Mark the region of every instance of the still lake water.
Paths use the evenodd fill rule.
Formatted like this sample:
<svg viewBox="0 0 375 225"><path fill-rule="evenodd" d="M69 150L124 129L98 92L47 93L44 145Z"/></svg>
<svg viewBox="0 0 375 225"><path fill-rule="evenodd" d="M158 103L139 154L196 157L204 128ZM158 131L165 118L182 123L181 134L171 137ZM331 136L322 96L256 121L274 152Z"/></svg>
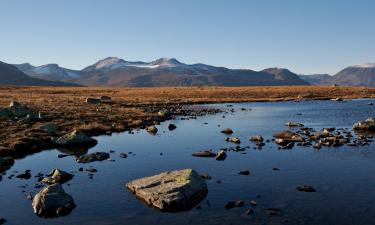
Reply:
<svg viewBox="0 0 375 225"><path fill-rule="evenodd" d="M232 104L236 112L222 113L200 117L195 120L180 120L168 121L158 126L159 132L155 137L142 130L134 134L124 133L97 137L98 144L88 152L115 150L111 157L115 160L82 164L76 163L74 155L59 159L57 155L62 153L57 150L44 151L16 161L14 165L0 183L0 216L8 220L7 224L99 224L103 225L116 224L159 225L190 224L326 224L359 224L375 224L375 143L361 147L352 147L346 146L316 150L311 147L295 147L291 150L279 150L274 142L270 142L261 150L252 149L255 145L248 140L249 136L260 134L267 139L271 139L273 132L285 129L284 123L291 121L297 121L317 130L325 127L350 128L354 122L375 116L375 106L367 105L368 100L356 100L344 102L320 101L294 102L255 103ZM201 209L194 208L188 211L173 213L160 212L137 200L133 194L125 188L125 183L136 178L153 175L164 171L191 168L201 173L208 173L213 179L207 181L209 191L207 197L200 203ZM47 173L56 167L75 174L74 178L64 186L65 191L73 197L77 206L68 216L50 219L40 218L33 214L31 203L22 191L37 193L38 189L33 188L37 178L22 180L16 178L8 179L9 175L16 171L22 172L29 168L34 176L39 172ZM225 135L219 131L228 126L234 130L233 136L238 137L242 140L241 146L252 146L243 153L237 152L227 152L227 160L219 162L212 158L198 158L190 156L193 151L208 149L216 151L223 147L229 147L234 145L224 141ZM246 206L229 210L223 209L227 201L244 200ZM318 191L314 193L297 192L296 187L303 184L313 186ZM99 170L91 180L86 172L78 172L79 167L88 168L90 165ZM258 203L251 215L244 214L252 198ZM278 216L268 216L267 208L280 208ZM243 176L236 174L241 170L250 170L251 176ZM177 125L177 130L168 131L167 125L171 122ZM121 152L134 152L125 159L118 157ZM229 108L224 103L213 106ZM251 111L241 111L242 107L251 108ZM281 170L273 171L274 166ZM26 184L27 188L20 188Z"/></svg>

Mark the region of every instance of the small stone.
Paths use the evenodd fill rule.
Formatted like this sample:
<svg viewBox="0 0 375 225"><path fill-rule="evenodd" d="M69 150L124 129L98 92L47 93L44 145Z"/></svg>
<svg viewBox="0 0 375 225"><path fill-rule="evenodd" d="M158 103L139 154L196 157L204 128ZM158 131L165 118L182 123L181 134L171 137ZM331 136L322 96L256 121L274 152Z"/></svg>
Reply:
<svg viewBox="0 0 375 225"><path fill-rule="evenodd" d="M246 170L242 171L241 171L237 174L244 175L250 175L250 171Z"/></svg>
<svg viewBox="0 0 375 225"><path fill-rule="evenodd" d="M232 134L233 132L234 131L230 128L226 128L222 130L221 133L228 134Z"/></svg>
<svg viewBox="0 0 375 225"><path fill-rule="evenodd" d="M221 161L225 160L227 156L225 151L222 150L218 152L215 159L219 161Z"/></svg>
<svg viewBox="0 0 375 225"><path fill-rule="evenodd" d="M176 129L177 128L176 125L172 124L169 124L168 127L169 130L171 131Z"/></svg>
<svg viewBox="0 0 375 225"><path fill-rule="evenodd" d="M120 153L119 157L120 155L120 158L127 158L128 157L126 153Z"/></svg>
<svg viewBox="0 0 375 225"><path fill-rule="evenodd" d="M296 189L297 191L306 192L316 192L316 191L313 187L304 185L300 186L299 185Z"/></svg>
<svg viewBox="0 0 375 225"><path fill-rule="evenodd" d="M256 206L257 204L258 203L254 200L251 200L250 203L252 206Z"/></svg>
<svg viewBox="0 0 375 225"><path fill-rule="evenodd" d="M228 210L233 208L236 207L242 207L244 204L245 203L241 200L237 200L239 201L231 201L226 203L225 208L226 209Z"/></svg>
<svg viewBox="0 0 375 225"><path fill-rule="evenodd" d="M192 156L199 157L214 157L217 155L210 150L202 150L204 151L199 151L192 153Z"/></svg>
<svg viewBox="0 0 375 225"><path fill-rule="evenodd" d="M246 215L251 215L253 213L253 209L251 208L250 208L246 210Z"/></svg>
<svg viewBox="0 0 375 225"><path fill-rule="evenodd" d="M94 168L90 167L86 169L87 172L94 173L98 172L98 170Z"/></svg>
<svg viewBox="0 0 375 225"><path fill-rule="evenodd" d="M273 208L268 208L267 211L268 214L272 216L277 215L277 214L279 211L279 209Z"/></svg>
<svg viewBox="0 0 375 225"><path fill-rule="evenodd" d="M16 176L17 178L24 179L30 179L31 177L30 171L25 171L25 173L20 174Z"/></svg>

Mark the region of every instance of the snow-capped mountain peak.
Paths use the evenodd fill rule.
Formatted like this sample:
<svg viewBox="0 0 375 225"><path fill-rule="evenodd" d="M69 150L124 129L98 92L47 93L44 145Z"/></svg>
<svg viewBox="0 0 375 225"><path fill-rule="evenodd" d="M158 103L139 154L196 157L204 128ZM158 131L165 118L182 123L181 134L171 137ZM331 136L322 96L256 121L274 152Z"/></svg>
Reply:
<svg viewBox="0 0 375 225"><path fill-rule="evenodd" d="M117 57L108 57L104 59L99 61L95 64L95 69L99 70L102 69L113 69L122 67L126 66L127 62L122 59L121 59Z"/></svg>
<svg viewBox="0 0 375 225"><path fill-rule="evenodd" d="M160 58L150 63L150 64L155 65L161 66L164 67L174 67L184 65L184 64L178 61L178 60L174 58L170 58L162 57L164 58Z"/></svg>
<svg viewBox="0 0 375 225"><path fill-rule="evenodd" d="M361 64L353 66L353 67L360 68L375 68L375 63L363 63L365 64Z"/></svg>

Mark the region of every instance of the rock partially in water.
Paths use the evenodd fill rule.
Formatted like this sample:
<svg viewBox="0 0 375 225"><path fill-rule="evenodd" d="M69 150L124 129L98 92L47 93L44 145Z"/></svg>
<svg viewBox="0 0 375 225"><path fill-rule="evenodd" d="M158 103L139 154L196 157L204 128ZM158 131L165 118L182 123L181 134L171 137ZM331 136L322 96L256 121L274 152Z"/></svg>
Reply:
<svg viewBox="0 0 375 225"><path fill-rule="evenodd" d="M179 170L166 172L153 176L139 179L132 181L126 184L127 188L133 192L136 196L152 206L164 211L177 211L190 209L197 204L207 195L208 191L205 180L195 171L191 169Z"/></svg>
<svg viewBox="0 0 375 225"><path fill-rule="evenodd" d="M239 138L235 137L229 137L225 139L227 142L231 142L236 144L240 144L241 142Z"/></svg>
<svg viewBox="0 0 375 225"><path fill-rule="evenodd" d="M122 158L127 158L128 157L126 153L120 153L119 157Z"/></svg>
<svg viewBox="0 0 375 225"><path fill-rule="evenodd" d="M248 170L244 170L242 171L241 171L237 174L244 175L250 175L250 171Z"/></svg>
<svg viewBox="0 0 375 225"><path fill-rule="evenodd" d="M368 131L375 132L375 119L373 118L369 118L364 121L361 121L354 124L353 127L354 130L364 131Z"/></svg>
<svg viewBox="0 0 375 225"><path fill-rule="evenodd" d="M80 156L75 160L79 163L88 163L96 161L102 161L108 159L110 156L110 154L105 152L96 152L91 154L83 155Z"/></svg>
<svg viewBox="0 0 375 225"><path fill-rule="evenodd" d="M8 157L1 158L0 156L0 173L2 173L6 171L11 168L14 164L14 160L12 158Z"/></svg>
<svg viewBox="0 0 375 225"><path fill-rule="evenodd" d="M220 161L225 160L227 156L225 151L223 150L222 150L218 152L215 158L216 158L216 160Z"/></svg>
<svg viewBox="0 0 375 225"><path fill-rule="evenodd" d="M199 157L215 157L216 155L215 153L210 150L201 150L203 151L199 151L192 153L192 156Z"/></svg>
<svg viewBox="0 0 375 225"><path fill-rule="evenodd" d="M74 130L74 131L59 138L55 141L56 144L61 146L70 147L93 146L94 146L97 144L97 140L87 136L87 135L80 131L76 130Z"/></svg>
<svg viewBox="0 0 375 225"><path fill-rule="evenodd" d="M42 182L49 184L53 184L58 183L62 184L72 179L74 175L73 175L69 173L58 169L54 169L49 175L48 177L43 178Z"/></svg>
<svg viewBox="0 0 375 225"><path fill-rule="evenodd" d="M32 202L32 206L35 214L39 216L48 217L54 217L68 215L75 206L73 198L68 194L64 190L61 184L57 183L52 185L51 185L44 188L38 193L34 197Z"/></svg>
<svg viewBox="0 0 375 225"><path fill-rule="evenodd" d="M255 142L263 142L264 138L260 135L254 135L256 136L251 136L250 139L250 141Z"/></svg>
<svg viewBox="0 0 375 225"><path fill-rule="evenodd" d="M3 218L0 218L0 225L1 225L7 222L7 220Z"/></svg>
<svg viewBox="0 0 375 225"><path fill-rule="evenodd" d="M156 134L158 132L158 128L157 130L156 126L152 125L154 126L150 126L146 128L146 131L152 134Z"/></svg>
<svg viewBox="0 0 375 225"><path fill-rule="evenodd" d="M170 130L175 130L177 128L176 125L172 124L169 124L168 127L169 130L172 131Z"/></svg>
<svg viewBox="0 0 375 225"><path fill-rule="evenodd" d="M343 99L339 97L331 99L331 101L343 101Z"/></svg>
<svg viewBox="0 0 375 225"><path fill-rule="evenodd" d="M226 128L222 130L221 133L228 134L232 134L233 132L234 131L230 128Z"/></svg>
<svg viewBox="0 0 375 225"><path fill-rule="evenodd" d="M303 127L304 125L304 124L297 122L289 122L285 124L286 126L291 127Z"/></svg>
<svg viewBox="0 0 375 225"><path fill-rule="evenodd" d="M296 189L297 191L306 192L316 192L316 191L313 187L304 185L300 186L299 185Z"/></svg>

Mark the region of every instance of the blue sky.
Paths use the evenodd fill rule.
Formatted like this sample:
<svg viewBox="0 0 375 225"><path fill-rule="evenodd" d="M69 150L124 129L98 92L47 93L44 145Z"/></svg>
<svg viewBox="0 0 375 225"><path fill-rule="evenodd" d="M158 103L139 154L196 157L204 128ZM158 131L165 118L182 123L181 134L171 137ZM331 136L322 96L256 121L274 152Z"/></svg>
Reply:
<svg viewBox="0 0 375 225"><path fill-rule="evenodd" d="M108 56L117 56L126 60L137 60L150 61L160 57L173 57L185 63L203 63L232 68L246 68L258 70L268 67L281 67L288 68L297 73L334 73L346 66L375 61L375 1L355 0L350 1L338 0L209 0L136 0L132 1L120 0L35 0L31 1L13 0L0 0L0 61L11 63L29 62L35 65L55 63L68 68L80 69Z"/></svg>

